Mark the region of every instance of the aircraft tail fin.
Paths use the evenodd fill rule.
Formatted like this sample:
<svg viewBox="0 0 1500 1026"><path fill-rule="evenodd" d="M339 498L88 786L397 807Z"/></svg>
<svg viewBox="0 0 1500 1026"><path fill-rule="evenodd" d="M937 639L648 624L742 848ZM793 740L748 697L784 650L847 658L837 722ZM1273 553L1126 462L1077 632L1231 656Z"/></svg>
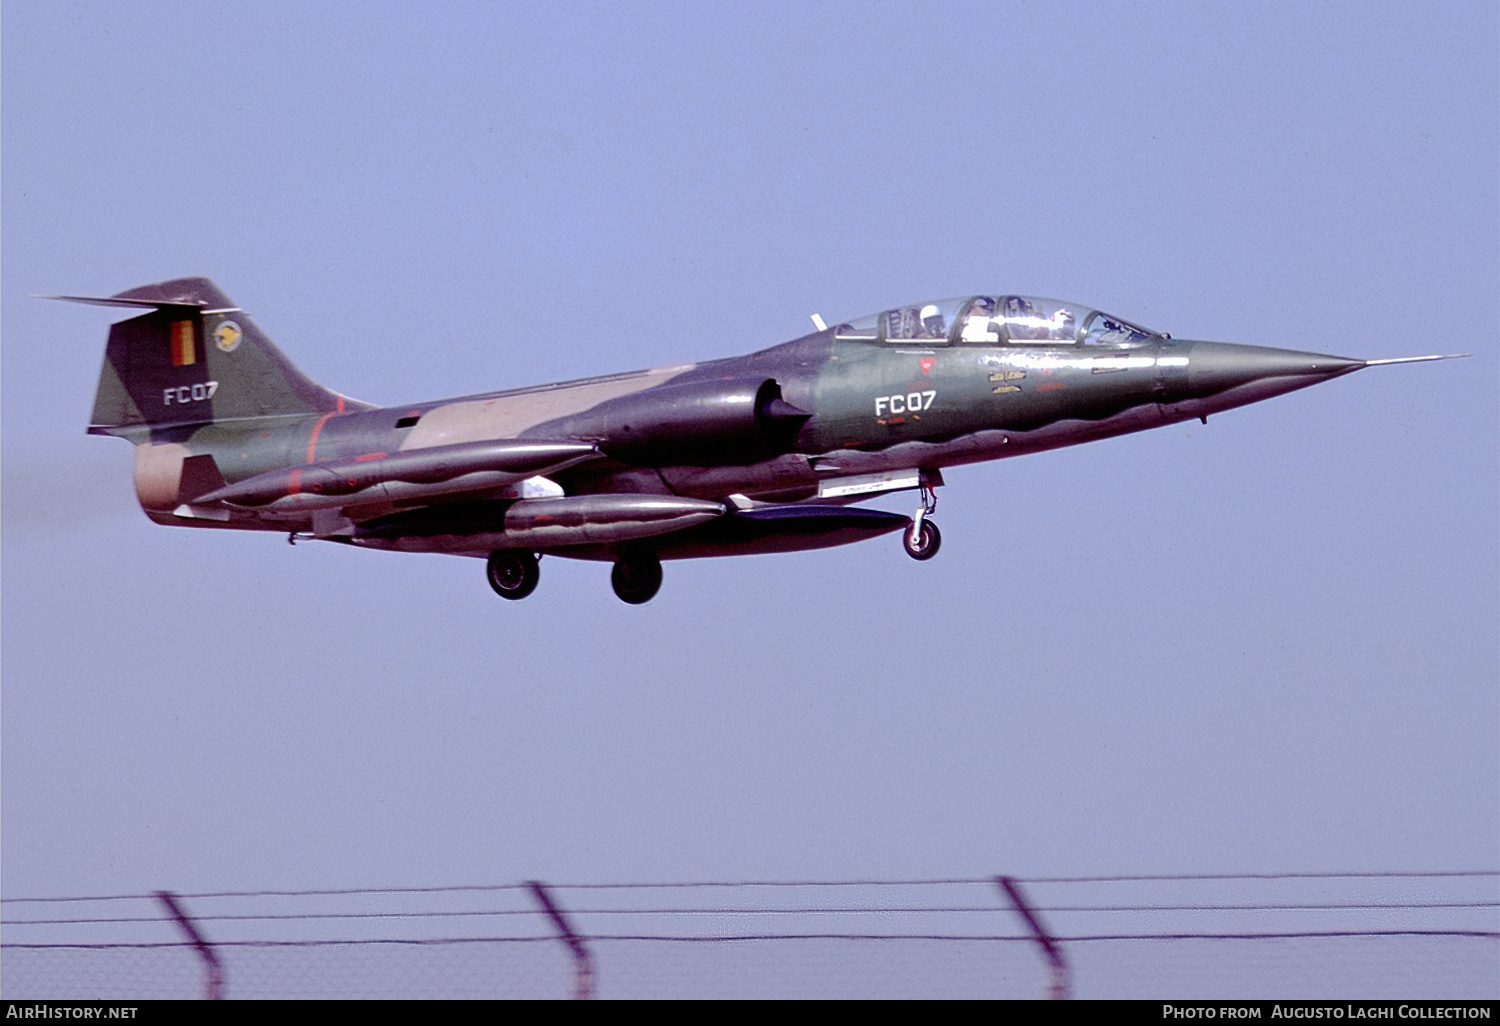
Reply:
<svg viewBox="0 0 1500 1026"><path fill-rule="evenodd" d="M270 416L345 412L369 407L321 387L306 376L207 278L185 278L137 288L106 298L59 296L48 298L148 311L111 327L89 432L135 438L154 428Z"/></svg>

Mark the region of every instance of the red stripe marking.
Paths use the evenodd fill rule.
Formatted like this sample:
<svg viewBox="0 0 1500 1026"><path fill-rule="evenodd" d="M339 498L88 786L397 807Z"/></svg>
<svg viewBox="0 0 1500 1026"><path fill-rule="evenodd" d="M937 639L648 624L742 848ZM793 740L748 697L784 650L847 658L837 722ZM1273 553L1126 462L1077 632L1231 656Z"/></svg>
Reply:
<svg viewBox="0 0 1500 1026"><path fill-rule="evenodd" d="M301 490L301 483L302 471L299 469L293 469L289 476L289 482L288 495L293 496L299 494Z"/></svg>
<svg viewBox="0 0 1500 1026"><path fill-rule="evenodd" d="M383 459L387 457L387 453L382 452L380 453L374 453L355 457L355 462L366 462Z"/></svg>
<svg viewBox="0 0 1500 1026"><path fill-rule="evenodd" d="M319 435L324 426L336 413L330 413L324 415L317 423L313 429L310 437L307 454L307 461L309 464L316 462L316 448Z"/></svg>
<svg viewBox="0 0 1500 1026"><path fill-rule="evenodd" d="M345 413L345 398L340 394L337 398L336 412L341 415Z"/></svg>

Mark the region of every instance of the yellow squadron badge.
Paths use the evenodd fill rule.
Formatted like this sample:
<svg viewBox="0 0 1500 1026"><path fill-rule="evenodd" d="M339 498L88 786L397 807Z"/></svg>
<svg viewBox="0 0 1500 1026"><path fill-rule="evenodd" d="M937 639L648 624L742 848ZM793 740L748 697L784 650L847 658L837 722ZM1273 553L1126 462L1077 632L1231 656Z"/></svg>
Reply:
<svg viewBox="0 0 1500 1026"><path fill-rule="evenodd" d="M226 320L219 325L213 333L217 348L224 353L230 353L236 349L242 338L242 331L235 322Z"/></svg>

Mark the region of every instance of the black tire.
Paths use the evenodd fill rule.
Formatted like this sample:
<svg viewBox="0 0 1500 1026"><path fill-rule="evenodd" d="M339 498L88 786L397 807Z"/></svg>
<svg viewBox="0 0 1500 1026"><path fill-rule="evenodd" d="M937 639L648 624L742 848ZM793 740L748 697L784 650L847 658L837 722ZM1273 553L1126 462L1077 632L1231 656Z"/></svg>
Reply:
<svg viewBox="0 0 1500 1026"><path fill-rule="evenodd" d="M528 551L514 550L501 550L491 553L487 563L487 578L492 589L502 597L511 600L520 600L532 594L539 582L539 562L535 554Z"/></svg>
<svg viewBox="0 0 1500 1026"><path fill-rule="evenodd" d="M635 556L615 562L611 575L611 581L615 594L623 601L630 604L643 604L655 597L661 586L663 575L660 561L653 556Z"/></svg>
<svg viewBox="0 0 1500 1026"><path fill-rule="evenodd" d="M929 519L923 518L919 534L914 544L911 530L903 531L903 546L910 557L919 561L929 560L937 554L941 545L941 534L936 524Z"/></svg>

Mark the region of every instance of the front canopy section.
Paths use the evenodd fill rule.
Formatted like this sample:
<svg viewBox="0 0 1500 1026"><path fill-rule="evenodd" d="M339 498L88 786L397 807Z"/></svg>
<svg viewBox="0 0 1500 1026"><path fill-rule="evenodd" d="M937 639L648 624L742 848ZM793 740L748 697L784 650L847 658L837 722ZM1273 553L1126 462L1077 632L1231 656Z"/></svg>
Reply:
<svg viewBox="0 0 1500 1026"><path fill-rule="evenodd" d="M899 344L939 345L960 344L1003 345L1082 345L1113 349L1134 349L1163 335L1103 312L1064 301L1017 295L997 295L933 301L896 308L837 326L837 338Z"/></svg>

